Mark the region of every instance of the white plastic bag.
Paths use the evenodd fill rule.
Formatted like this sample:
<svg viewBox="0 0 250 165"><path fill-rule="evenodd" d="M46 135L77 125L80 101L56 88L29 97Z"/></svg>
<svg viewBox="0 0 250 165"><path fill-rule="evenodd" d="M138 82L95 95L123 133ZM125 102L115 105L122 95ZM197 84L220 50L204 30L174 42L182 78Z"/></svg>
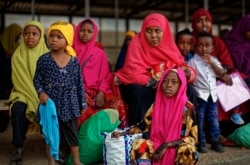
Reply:
<svg viewBox="0 0 250 165"><path fill-rule="evenodd" d="M113 133L105 133L103 134L104 140L104 152L103 150L104 158L104 165L129 165L131 148L134 141L136 139L142 138L142 134L141 133L139 134L129 135L121 136L118 138L111 138L111 134Z"/></svg>

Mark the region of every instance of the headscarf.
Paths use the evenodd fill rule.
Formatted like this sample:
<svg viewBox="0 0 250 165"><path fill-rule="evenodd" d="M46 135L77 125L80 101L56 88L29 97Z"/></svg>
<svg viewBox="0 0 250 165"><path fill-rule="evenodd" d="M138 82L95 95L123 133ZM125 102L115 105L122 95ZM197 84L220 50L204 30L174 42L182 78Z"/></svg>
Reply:
<svg viewBox="0 0 250 165"><path fill-rule="evenodd" d="M179 78L181 83L178 92L172 97L166 97L162 91L161 87L164 80L166 76L169 72L174 70L172 68L168 68L164 73L161 79L157 88L156 98L153 111L152 120L150 139L153 142L155 150L163 143L172 141L179 140L181 136L182 122L182 117L184 110L184 108L188 100L186 94L187 84L185 74L181 68L174 69L177 74ZM168 148L165 153L162 160L158 163L153 164L159 164L164 165L162 164L174 165L174 161L176 152L176 148Z"/></svg>
<svg viewBox="0 0 250 165"><path fill-rule="evenodd" d="M16 49L18 47L19 43L17 40L17 38L21 35L22 31L22 28L17 24L12 24L7 27L6 28L3 33L1 37L1 42L4 49L8 55L12 55Z"/></svg>
<svg viewBox="0 0 250 165"><path fill-rule="evenodd" d="M199 20L201 16L206 16L207 18L211 23L212 25L212 18L210 13L208 13L210 12L202 8L199 8L199 9L195 11L192 17L192 26L193 32L192 32L196 37L198 33L196 28L196 24ZM212 27L211 30L210 29L209 33L212 34Z"/></svg>
<svg viewBox="0 0 250 165"><path fill-rule="evenodd" d="M125 39L124 41L120 52L116 63L115 70L116 71L123 67L125 60L127 52L128 46L127 44L126 46L126 37L128 36L132 38L136 35L136 32L131 30L130 30L126 32L125 35Z"/></svg>
<svg viewBox="0 0 250 165"><path fill-rule="evenodd" d="M22 41L14 53L12 59L12 76L13 86L14 86L9 99L8 102L13 104L14 102L19 101L23 102L23 103L27 104L26 117L32 122L35 120L36 112L38 108L38 98L37 93L34 87L33 80L36 68L36 63L38 59L40 56L48 51L44 38L44 28L42 24L40 22L36 21L28 21L24 26L24 31L27 26L36 26L39 30L40 28L41 35L40 39L37 45L33 48L28 48L25 44L24 39L22 39Z"/></svg>
<svg viewBox="0 0 250 165"><path fill-rule="evenodd" d="M125 33L125 37L130 36L130 37L134 37L136 34L136 32L134 31L130 30Z"/></svg>
<svg viewBox="0 0 250 165"><path fill-rule="evenodd" d="M161 14L154 13L148 15L143 21L141 31L134 37L130 43L128 50L123 68L117 71L115 74L119 79L122 83L127 84L138 83L136 84L145 85L149 80L151 75L149 70L152 69L154 65L157 65L164 62L171 62L177 65L181 65L185 63L184 59L176 45L174 41L170 27L167 18ZM156 26L161 28L163 33L163 37L161 43L156 47L152 47L148 42L145 35L146 28L151 26Z"/></svg>
<svg viewBox="0 0 250 165"><path fill-rule="evenodd" d="M243 73L248 74L246 75L250 76L250 57L249 59L250 51L250 41L245 39L244 36L247 31L250 31L250 15L245 15L245 16L241 18L238 22L235 23L232 29L226 36L224 39L224 40L230 51L233 59L238 70Z"/></svg>
<svg viewBox="0 0 250 165"><path fill-rule="evenodd" d="M234 64L231 57L230 53L224 42L219 37L215 36L213 36L214 45L214 49L212 53L212 55L216 57L222 64L223 65L231 68L232 69L234 68ZM198 32L196 28L196 24L201 16L206 16L211 23L212 23L212 19L211 15L208 10L206 10L202 8L201 8L194 12L194 13L192 16L192 29L193 29L192 33L194 36L194 43L195 41L196 43L195 38L199 32ZM212 27L211 30L209 32L212 36Z"/></svg>
<svg viewBox="0 0 250 165"><path fill-rule="evenodd" d="M55 22L49 27L48 33L49 35L52 30L57 30L61 32L65 38L67 42L66 52L67 54L72 56L76 56L76 52L75 51L72 47L74 34L74 30L73 25L67 22L63 21L57 21Z"/></svg>
<svg viewBox="0 0 250 165"><path fill-rule="evenodd" d="M109 68L108 59L106 54L103 49L96 45L96 41L98 33L98 28L95 22L91 19L85 19L78 24L75 29L75 32L73 46L77 53L77 57L79 61L80 65L82 69L82 76L84 80L84 82L85 88L87 93L89 93L91 89L95 89L99 91L103 91L104 93L108 93L112 92L111 89L111 74ZM92 39L87 43L82 43L79 38L78 34L82 25L85 21L89 21L93 25L94 29Z"/></svg>

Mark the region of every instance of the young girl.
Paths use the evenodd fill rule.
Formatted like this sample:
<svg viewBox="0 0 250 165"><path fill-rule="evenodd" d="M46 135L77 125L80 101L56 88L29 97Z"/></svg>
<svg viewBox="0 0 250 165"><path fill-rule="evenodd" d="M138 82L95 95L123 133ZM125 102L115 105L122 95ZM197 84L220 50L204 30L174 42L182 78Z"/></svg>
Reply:
<svg viewBox="0 0 250 165"><path fill-rule="evenodd" d="M40 104L45 104L49 97L54 101L56 108L59 122L60 136L60 145L62 146L66 145L70 147L71 152L73 159L73 165L82 165L79 158L78 143L77 135L78 129L77 122L76 118L80 116L80 111L86 108L86 104L85 100L81 74L80 73L80 67L78 62L75 56L76 55L74 50L71 46L73 41L73 35L74 33L72 25L66 22L61 21L57 21L51 25L48 31L48 44L50 48L50 52L45 54L40 57L37 63L37 68L34 80L35 87L39 96ZM50 156L49 150L49 146L47 146L47 154L49 161L49 165L54 165L55 161L53 157Z"/></svg>
<svg viewBox="0 0 250 165"><path fill-rule="evenodd" d="M147 125L146 132L149 127L150 131L150 139L154 146L155 152L151 159L154 165L172 165L177 164L192 165L196 163L198 159L198 153L195 146L197 142L197 126L196 122L195 113L192 103L188 101L186 94L187 83L185 74L182 69L178 67L179 68L170 68L164 72L159 83L157 90L155 103L151 106L146 115L150 116L146 119L152 119L152 123L144 118L142 122L127 131L120 134L116 132L112 134L115 138L125 134L131 134L136 128L141 130L138 132L145 132L145 125ZM142 145L139 150L143 150L144 146ZM138 156L141 154L140 153L134 154ZM151 112L150 115L147 114Z"/></svg>
<svg viewBox="0 0 250 165"><path fill-rule="evenodd" d="M33 80L36 68L36 62L39 57L46 52L48 52L44 39L44 28L40 22L34 21L29 21L24 25L24 29L22 34L23 38L22 42L20 44L14 53L12 57L12 76L13 88L7 103L10 104L11 110L12 123L13 133L13 138L12 143L15 147L13 154L11 158L11 163L16 164L21 164L22 156L22 149L24 142L26 138L26 133L28 128L28 124L35 122L36 113L38 108L38 100L36 91L33 84Z"/></svg>
<svg viewBox="0 0 250 165"><path fill-rule="evenodd" d="M125 127L128 125L123 101L118 97L114 94L112 86L112 76L109 68L108 59L106 54L103 49L101 49L96 45L96 41L98 33L98 29L96 23L90 19L86 19L81 22L76 26L75 30L74 43L74 47L77 53L77 57L79 61L81 68L81 72L86 93L86 97L88 105L87 110L83 112L81 117L78 119L80 125L99 110L107 108L117 109L119 113L119 118L121 122L120 127Z"/></svg>

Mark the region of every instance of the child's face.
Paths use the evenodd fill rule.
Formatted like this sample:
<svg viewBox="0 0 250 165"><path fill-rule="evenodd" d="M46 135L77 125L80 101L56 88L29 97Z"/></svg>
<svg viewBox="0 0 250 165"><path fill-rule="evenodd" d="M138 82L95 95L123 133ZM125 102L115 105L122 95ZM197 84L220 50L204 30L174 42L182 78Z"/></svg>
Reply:
<svg viewBox="0 0 250 165"><path fill-rule="evenodd" d="M52 30L49 35L48 38L48 44L51 50L56 51L64 49L63 50L66 48L67 44L67 42L65 38L62 33L58 30Z"/></svg>
<svg viewBox="0 0 250 165"><path fill-rule="evenodd" d="M211 37L205 36L204 37L200 37L197 39L195 49L197 54L202 57L206 55L211 55L211 54L213 51L213 39Z"/></svg>
<svg viewBox="0 0 250 165"><path fill-rule="evenodd" d="M148 27L147 29L146 27L145 34L146 40L147 40L149 44L153 47L157 47L160 43L163 37L163 33L161 28L159 27Z"/></svg>
<svg viewBox="0 0 250 165"><path fill-rule="evenodd" d="M84 22L81 26L79 31L78 34L79 38L82 43L88 43L92 38L94 34L94 27L92 23L88 22Z"/></svg>
<svg viewBox="0 0 250 165"><path fill-rule="evenodd" d="M163 81L161 87L161 89L163 93L166 97L171 97L175 95L176 95L181 84L180 80L176 72L174 71L170 71L166 76Z"/></svg>
<svg viewBox="0 0 250 165"><path fill-rule="evenodd" d="M209 19L205 16L201 16L196 24L196 31L199 33L203 32L207 32L210 33L212 29L212 24L210 20L209 22Z"/></svg>
<svg viewBox="0 0 250 165"><path fill-rule="evenodd" d="M32 48L36 47L40 40L41 34L40 29L37 27L33 25L29 25L27 26L26 26L23 33L23 37L25 44L28 48Z"/></svg>
<svg viewBox="0 0 250 165"><path fill-rule="evenodd" d="M177 46L179 49L181 53L184 57L188 55L191 51L193 48L193 36L188 34L183 34L179 36L177 42Z"/></svg>

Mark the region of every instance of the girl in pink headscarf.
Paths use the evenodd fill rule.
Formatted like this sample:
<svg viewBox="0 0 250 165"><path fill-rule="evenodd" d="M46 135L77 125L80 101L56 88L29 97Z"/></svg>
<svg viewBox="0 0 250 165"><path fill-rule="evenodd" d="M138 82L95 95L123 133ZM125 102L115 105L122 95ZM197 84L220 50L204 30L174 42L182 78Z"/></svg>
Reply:
<svg viewBox="0 0 250 165"><path fill-rule="evenodd" d="M81 22L76 26L75 30L74 41L73 46L76 51L77 57L79 61L81 67L84 86L86 92L86 96L88 107L86 111L84 111L79 119L79 125L85 121L91 116L101 109L110 108L117 109L119 112L119 118L121 122L121 127L127 126L126 120L126 115L124 105L122 100L118 96L114 95L112 84L112 76L110 71L108 62L108 58L106 54L103 49L96 45L96 41L98 33L98 28L95 22L90 19L86 19Z"/></svg>
<svg viewBox="0 0 250 165"><path fill-rule="evenodd" d="M154 165L180 165L178 164L187 165L194 165L198 159L198 153L195 146L197 142L198 137L195 113L193 104L189 102L186 94L187 84L185 74L181 68L177 67L178 68L170 68L165 71L162 76L157 89L156 98L155 102L148 110L143 120L138 124L123 132L113 132L112 137L118 137L122 135L133 134L139 132L147 133L145 132L150 131L150 141L153 145L155 151L151 151L148 140L142 139L135 140L131 153L131 161L143 162L146 164L147 160L151 160ZM146 158L145 155L149 155Z"/></svg>
<svg viewBox="0 0 250 165"><path fill-rule="evenodd" d="M156 150L153 159L154 165L172 165L180 163L182 158L183 164L194 164L196 160L195 156L191 154L189 155L181 155L187 151L192 151L189 153L196 153L195 146L197 142L197 127L192 103L188 102L188 97L187 99L186 92L187 84L185 75L182 69L179 68L175 69L168 69L163 75L160 81L157 89L156 100L153 107L152 122L151 128L150 139L153 142L155 150ZM193 161L188 163L184 161L184 156Z"/></svg>

